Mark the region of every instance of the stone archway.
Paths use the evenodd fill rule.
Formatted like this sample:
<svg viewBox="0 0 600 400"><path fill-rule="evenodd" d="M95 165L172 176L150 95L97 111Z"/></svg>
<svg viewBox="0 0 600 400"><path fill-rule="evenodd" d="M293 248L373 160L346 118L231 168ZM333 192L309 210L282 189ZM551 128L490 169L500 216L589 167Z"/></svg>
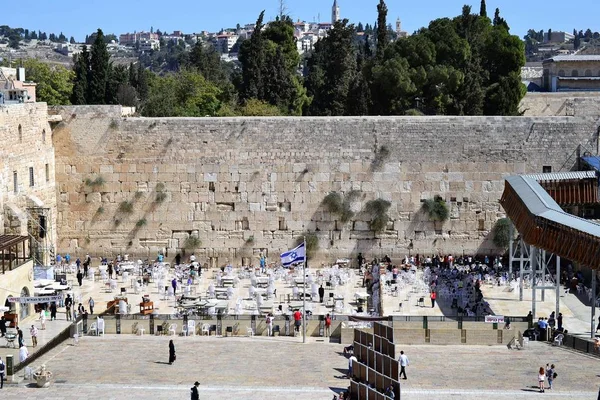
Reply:
<svg viewBox="0 0 600 400"><path fill-rule="evenodd" d="M25 303L21 303L19 306L19 321L22 321L30 315L30 310L31 304ZM29 290L27 287L23 287L20 294L20 297L29 297Z"/></svg>

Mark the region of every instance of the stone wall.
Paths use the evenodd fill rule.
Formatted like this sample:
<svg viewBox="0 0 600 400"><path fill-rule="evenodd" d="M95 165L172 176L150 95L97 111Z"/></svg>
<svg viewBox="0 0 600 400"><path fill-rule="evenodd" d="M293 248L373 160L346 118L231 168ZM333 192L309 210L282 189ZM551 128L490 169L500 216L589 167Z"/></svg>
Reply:
<svg viewBox="0 0 600 400"><path fill-rule="evenodd" d="M576 163L575 150L580 143L595 144L598 125L596 118L544 117L471 117L234 118L122 118L119 107L61 107L52 112L62 114L63 122L54 130L58 182L60 250L78 254L114 255L120 252L153 259L159 250L167 249L169 260L185 248L216 264L254 257L266 250L272 262L304 232L314 232L319 238L318 262L352 256L360 251L369 257L388 255L396 259L410 253L495 253L489 232L498 218L504 216L498 202L507 175L540 172L546 165L554 171L569 169ZM360 193L351 206L357 214L346 224L323 208L322 201L331 190L343 194L353 191ZM386 232L375 234L369 230L370 216L361 211L367 201L380 198L391 202L390 219ZM450 219L443 223L432 223L421 210L423 200L441 195L450 206ZM187 238L191 235L200 239L200 244Z"/></svg>
<svg viewBox="0 0 600 400"><path fill-rule="evenodd" d="M526 94L521 103L520 108L524 116L585 116L600 117L600 93L596 92L555 92L533 93L531 92Z"/></svg>
<svg viewBox="0 0 600 400"><path fill-rule="evenodd" d="M0 188L0 233L26 235L30 232L34 238L39 239L39 215L44 214L47 218L48 235L39 242L46 250L44 263L49 262L49 251L56 243L56 205L55 160L54 149L52 145L52 131L48 121L47 107L45 103L27 103L11 105L0 106ZM33 183L31 179L31 172L33 172ZM16 191L15 188L15 173L16 175Z"/></svg>

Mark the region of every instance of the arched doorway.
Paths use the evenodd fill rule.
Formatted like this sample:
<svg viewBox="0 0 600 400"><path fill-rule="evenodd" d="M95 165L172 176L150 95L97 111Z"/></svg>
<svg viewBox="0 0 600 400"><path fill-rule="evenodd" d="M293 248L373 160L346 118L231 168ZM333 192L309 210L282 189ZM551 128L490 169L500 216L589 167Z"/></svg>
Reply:
<svg viewBox="0 0 600 400"><path fill-rule="evenodd" d="M29 312L31 305L27 303L22 303L20 304L19 315L19 320L22 321L29 316ZM27 287L23 287L22 291L21 289L20 297L29 297L29 291Z"/></svg>

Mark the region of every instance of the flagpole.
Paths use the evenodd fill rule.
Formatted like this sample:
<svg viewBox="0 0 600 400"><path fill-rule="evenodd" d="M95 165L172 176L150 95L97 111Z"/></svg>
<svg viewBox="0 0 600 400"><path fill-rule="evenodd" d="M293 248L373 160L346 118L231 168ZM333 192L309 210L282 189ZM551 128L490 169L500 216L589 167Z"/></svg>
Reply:
<svg viewBox="0 0 600 400"><path fill-rule="evenodd" d="M304 249L303 273L303 315L302 319L303 325L302 330L303 328L303 343L306 343L306 309L305 305L306 293L306 262L308 253L306 247L306 239L304 235L303 239Z"/></svg>

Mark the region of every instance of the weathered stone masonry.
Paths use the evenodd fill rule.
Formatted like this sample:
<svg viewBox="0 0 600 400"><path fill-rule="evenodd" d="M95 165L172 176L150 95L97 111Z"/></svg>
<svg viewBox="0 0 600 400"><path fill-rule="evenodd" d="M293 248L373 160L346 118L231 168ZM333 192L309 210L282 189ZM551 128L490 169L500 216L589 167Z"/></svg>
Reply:
<svg viewBox="0 0 600 400"><path fill-rule="evenodd" d="M332 118L121 118L120 107L63 107L52 112L62 114L63 122L54 130L58 207L59 250L74 253L114 254L118 252L154 257L159 249L167 249L171 258L183 247L190 233L202 241L195 253L219 263L255 256L262 250L267 250L271 259L294 244L294 239L306 231L318 234L320 247L318 258L324 260L353 255L360 251L371 256L389 255L398 259L409 253L466 253L495 251L489 233L496 220L503 215L498 203L507 174L542 172L544 165L556 171L574 166L574 153L579 143L596 147L598 120L590 117L372 117ZM323 198L331 191L346 193L352 190L361 190L361 196L352 206L358 213L369 199L383 198L393 203L389 213L392 220L385 232L375 235L369 231L368 217L360 213L345 225L320 207ZM451 206L451 219L443 224L430 222L421 210L422 200L441 195ZM390 153L381 160L382 146Z"/></svg>

